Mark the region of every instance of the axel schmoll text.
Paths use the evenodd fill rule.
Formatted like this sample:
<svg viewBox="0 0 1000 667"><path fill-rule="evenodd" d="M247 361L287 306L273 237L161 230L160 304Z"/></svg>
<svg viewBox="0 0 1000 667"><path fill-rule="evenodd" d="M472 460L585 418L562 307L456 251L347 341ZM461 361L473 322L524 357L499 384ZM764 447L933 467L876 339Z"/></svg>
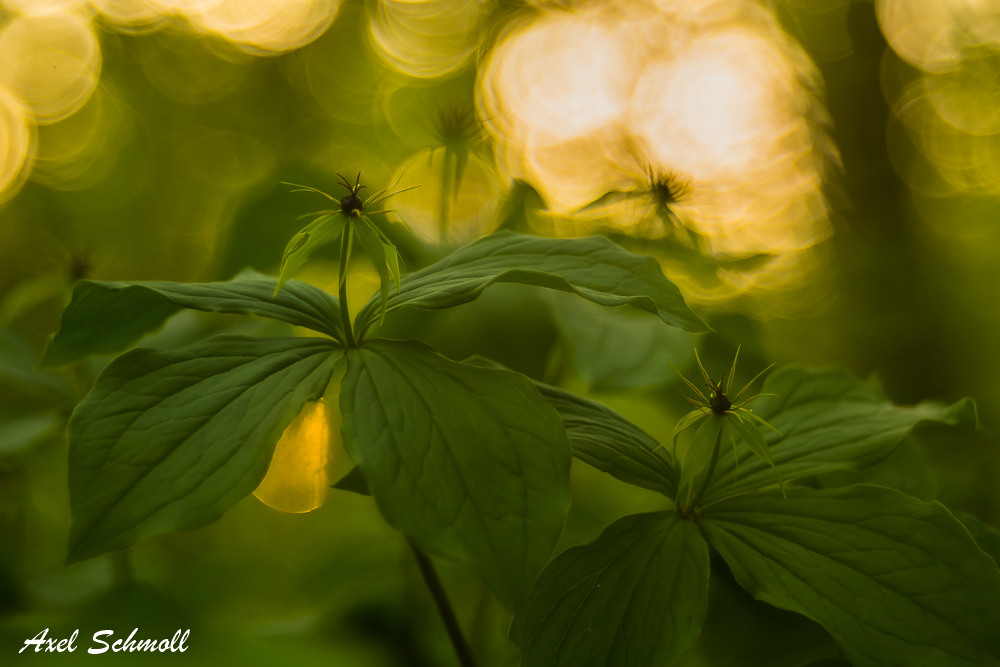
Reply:
<svg viewBox="0 0 1000 667"><path fill-rule="evenodd" d="M137 627L124 639L113 640L114 630L103 630L93 633L93 646L87 649L88 654L101 654L110 650L114 652L134 652L138 651L155 652L184 652L188 648L185 643L190 634L190 630L177 630L173 637L161 640L153 639L136 639ZM48 637L48 627L33 638L25 640L25 644L18 653L33 647L34 652L73 652L78 648L75 644L79 634L78 628L69 638L58 639Z"/></svg>

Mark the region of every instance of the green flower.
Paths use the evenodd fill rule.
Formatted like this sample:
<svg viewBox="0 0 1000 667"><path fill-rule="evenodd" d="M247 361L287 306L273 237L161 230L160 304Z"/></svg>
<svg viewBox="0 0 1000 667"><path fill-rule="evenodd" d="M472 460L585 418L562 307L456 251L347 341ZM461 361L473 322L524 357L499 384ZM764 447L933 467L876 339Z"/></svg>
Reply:
<svg viewBox="0 0 1000 667"><path fill-rule="evenodd" d="M745 406L759 397L774 394L757 394L739 402L744 393L766 372L774 365L769 366L756 376L734 397L730 398L739 352L738 348L727 382L725 372L717 383L707 373L695 349L695 355L706 385L711 392L708 397L694 384L674 369L696 397L684 397L697 407L679 420L670 437L675 454L677 436L686 429L703 421L681 464L681 474L678 489L678 507L686 511L695 506L711 480L721 443L727 441L732 445L737 468L734 474L738 474L737 440L742 440L752 452L768 463L774 470L784 495L783 480L775 467L767 445L758 425L762 425L778 433L776 429ZM708 467L709 470L697 492L692 486L694 479ZM680 497L684 489L689 489L691 503L682 503Z"/></svg>
<svg viewBox="0 0 1000 667"><path fill-rule="evenodd" d="M360 171L354 185L342 175L337 174L348 194L339 199L313 187L291 183L283 183L297 188L292 192L311 192L322 196L336 204L339 208L318 211L301 217L317 216L314 220L294 236L288 243L283 254L278 281L273 295L278 293L286 281L307 261L314 250L320 246L337 240L342 234L342 263L340 279L342 293L346 278L345 263L350 258L352 241L356 237L364 253L381 277L381 319L384 315L391 281L399 290L401 277L399 253L393 243L372 221L368 216L393 212L389 209L372 211L367 209L383 202L392 196L420 187L414 186L391 192L400 179L388 187L373 194L367 200L362 200L359 193L365 186L360 184Z"/></svg>

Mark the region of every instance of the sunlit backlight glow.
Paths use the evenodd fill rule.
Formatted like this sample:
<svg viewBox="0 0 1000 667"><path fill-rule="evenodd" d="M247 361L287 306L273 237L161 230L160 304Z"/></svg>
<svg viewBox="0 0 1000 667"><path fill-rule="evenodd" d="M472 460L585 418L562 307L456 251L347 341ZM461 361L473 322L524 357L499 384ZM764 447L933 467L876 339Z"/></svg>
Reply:
<svg viewBox="0 0 1000 667"><path fill-rule="evenodd" d="M16 193L28 174L34 147L34 127L28 111L16 96L0 87L0 202L5 201Z"/></svg>
<svg viewBox="0 0 1000 667"><path fill-rule="evenodd" d="M149 30L162 22L166 17L154 0L90 0L91 7L102 16L118 30L125 32L135 32Z"/></svg>
<svg viewBox="0 0 1000 667"><path fill-rule="evenodd" d="M326 501L330 485L329 472L331 465L331 453L335 438L339 438L339 412L322 400L308 403L285 430L277 445L265 478L253 493L263 503L277 510L293 513L304 513L320 507Z"/></svg>
<svg viewBox="0 0 1000 667"><path fill-rule="evenodd" d="M495 122L509 140L520 142L539 140L554 144L592 132L618 119L625 110L637 67L628 59L627 44L620 33L604 23L602 16L591 11L580 15L556 14L545 16L515 32L499 47L485 70L482 96L488 118Z"/></svg>
<svg viewBox="0 0 1000 667"><path fill-rule="evenodd" d="M18 15L35 16L74 13L86 15L87 9L87 0L0 0L0 6Z"/></svg>
<svg viewBox="0 0 1000 667"><path fill-rule="evenodd" d="M422 78L440 77L456 71L469 62L478 44L480 25L488 7L484 0L381 0L372 10L369 25L369 33L376 53L391 67L407 75Z"/></svg>
<svg viewBox="0 0 1000 667"><path fill-rule="evenodd" d="M883 87L894 112L888 131L890 157L899 175L915 191L931 197L947 197L962 194L994 197L1000 195L1000 5L989 0L917 0L910 2L879 0L876 5L880 26L895 54L889 53L882 64Z"/></svg>
<svg viewBox="0 0 1000 667"><path fill-rule="evenodd" d="M31 110L36 122L43 123L56 122L70 115L84 105L96 88L101 70L101 55L98 40L88 18L69 13L49 13L18 16L3 27L0 33L0 83L18 95Z"/></svg>
<svg viewBox="0 0 1000 667"><path fill-rule="evenodd" d="M196 30L219 35L242 50L255 55L277 54L299 48L315 40L332 24L340 5L340 0L152 0L164 14L178 14L184 16Z"/></svg>
<svg viewBox="0 0 1000 667"><path fill-rule="evenodd" d="M723 302L756 289L767 300L783 287L792 291L815 261L808 251L830 235L828 205L822 193L823 174L837 156L822 128L826 118L815 95L817 74L808 59L783 33L773 15L757 4L731 0L691 3L663 0L656 3L622 0L611 5L575 11L542 11L535 19L512 28L491 54L480 84L481 114L498 143L498 163L506 178L527 180L539 190L553 214L544 233L576 235L614 227L631 235L656 238L673 234L665 222L650 224L653 197L641 197L650 173L673 174L690 186L690 193L673 207L679 223L696 234L699 251L725 263L755 256L772 257L742 271L720 267L709 282L692 276L676 275L686 295L696 302ZM635 192L638 196L596 210L592 204L607 192Z"/></svg>

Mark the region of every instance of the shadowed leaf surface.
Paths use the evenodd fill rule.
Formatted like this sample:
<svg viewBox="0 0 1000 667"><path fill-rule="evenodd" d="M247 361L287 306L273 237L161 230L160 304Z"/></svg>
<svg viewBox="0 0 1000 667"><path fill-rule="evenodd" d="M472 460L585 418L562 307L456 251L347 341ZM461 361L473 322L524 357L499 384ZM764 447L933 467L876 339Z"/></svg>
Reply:
<svg viewBox="0 0 1000 667"><path fill-rule="evenodd" d="M79 281L74 289L72 301L63 312L61 328L50 343L42 362L43 366L59 366L92 354L114 353L126 348L144 335L158 329L169 317L183 308L222 313L257 315L312 329L339 339L343 337L338 301L321 289L291 279L275 297L276 278L247 271L228 282L199 283Z"/></svg>
<svg viewBox="0 0 1000 667"><path fill-rule="evenodd" d="M667 665L696 642L707 608L709 573L709 551L695 524L668 511L628 516L613 523L593 542L568 549L555 558L538 577L525 612L515 617L510 636L522 651L522 667L645 667L649 665Z"/></svg>
<svg viewBox="0 0 1000 667"><path fill-rule="evenodd" d="M861 470L882 462L894 452L912 428L923 421L935 421L953 425L974 426L976 422L975 405L968 398L949 406L928 402L913 406L895 406L878 392L860 382L844 371L836 369L809 369L788 365L777 370L766 379L762 392L777 396L764 396L749 408L779 431L763 430L762 434L778 472L784 481L840 470ZM739 448L739 473L734 485L735 456L731 450L721 452L715 476L706 495L706 502L775 484L777 480L768 462L752 456L744 443Z"/></svg>
<svg viewBox="0 0 1000 667"><path fill-rule="evenodd" d="M549 557L559 535L569 503L569 448L561 421L527 378L509 371L469 366L448 360L420 343L374 340L347 353L348 367L342 383L341 406L345 447L362 470L368 486L386 519L424 550L443 556L471 560L487 584L510 609L518 604Z"/></svg>
<svg viewBox="0 0 1000 667"><path fill-rule="evenodd" d="M801 613L825 626L856 667L940 667L999 664L1000 654L1000 569L975 543L963 525L938 503L921 501L884 487L858 485L837 489L819 490L797 487L789 488L787 501L775 490L760 491L724 500L705 509L700 524L707 538L726 560L740 584L755 597L776 606Z"/></svg>
<svg viewBox="0 0 1000 667"><path fill-rule="evenodd" d="M695 333L707 331L708 327L686 304L677 287L664 276L658 262L652 257L630 253L603 237L589 237L578 239L550 239L500 231L461 248L444 259L407 277L399 288L390 291L386 313L406 306L433 310L453 307L474 300L490 285L504 282L534 285L573 293L604 306L629 305L659 316L667 324ZM376 295L360 310L357 329L363 331L378 319L380 297Z"/></svg>

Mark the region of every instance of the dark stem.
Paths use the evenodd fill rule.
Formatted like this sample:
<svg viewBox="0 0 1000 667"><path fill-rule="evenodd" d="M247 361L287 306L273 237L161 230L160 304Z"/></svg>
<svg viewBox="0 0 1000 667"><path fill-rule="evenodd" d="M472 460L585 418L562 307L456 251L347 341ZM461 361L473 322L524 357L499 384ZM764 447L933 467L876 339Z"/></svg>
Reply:
<svg viewBox="0 0 1000 667"><path fill-rule="evenodd" d="M692 502L686 506L685 511L688 512L694 510L708 488L714 474L717 463L719 450L721 446L722 433L726 429L720 428L713 450L712 456L705 476L699 490L695 494Z"/></svg>
<svg viewBox="0 0 1000 667"><path fill-rule="evenodd" d="M352 225L350 219L345 226L343 234L341 248L339 270L339 298L341 315L345 332L346 343L348 347L353 347L355 343L353 334L350 314L348 306L347 291L347 269L351 252L352 236Z"/></svg>
<svg viewBox="0 0 1000 667"><path fill-rule="evenodd" d="M439 233L439 244L444 247L447 242L447 235L450 218L450 206L452 194L451 191L453 184L452 175L454 170L452 165L456 160L452 158L457 158L447 146L444 151L443 160L442 182L440 202Z"/></svg>
<svg viewBox="0 0 1000 667"><path fill-rule="evenodd" d="M418 566L428 588L435 602L461 666L466 667L475 667L473 656L470 648L463 635L453 609L441 582L428 555L417 547L411 541L410 546L415 556Z"/></svg>

